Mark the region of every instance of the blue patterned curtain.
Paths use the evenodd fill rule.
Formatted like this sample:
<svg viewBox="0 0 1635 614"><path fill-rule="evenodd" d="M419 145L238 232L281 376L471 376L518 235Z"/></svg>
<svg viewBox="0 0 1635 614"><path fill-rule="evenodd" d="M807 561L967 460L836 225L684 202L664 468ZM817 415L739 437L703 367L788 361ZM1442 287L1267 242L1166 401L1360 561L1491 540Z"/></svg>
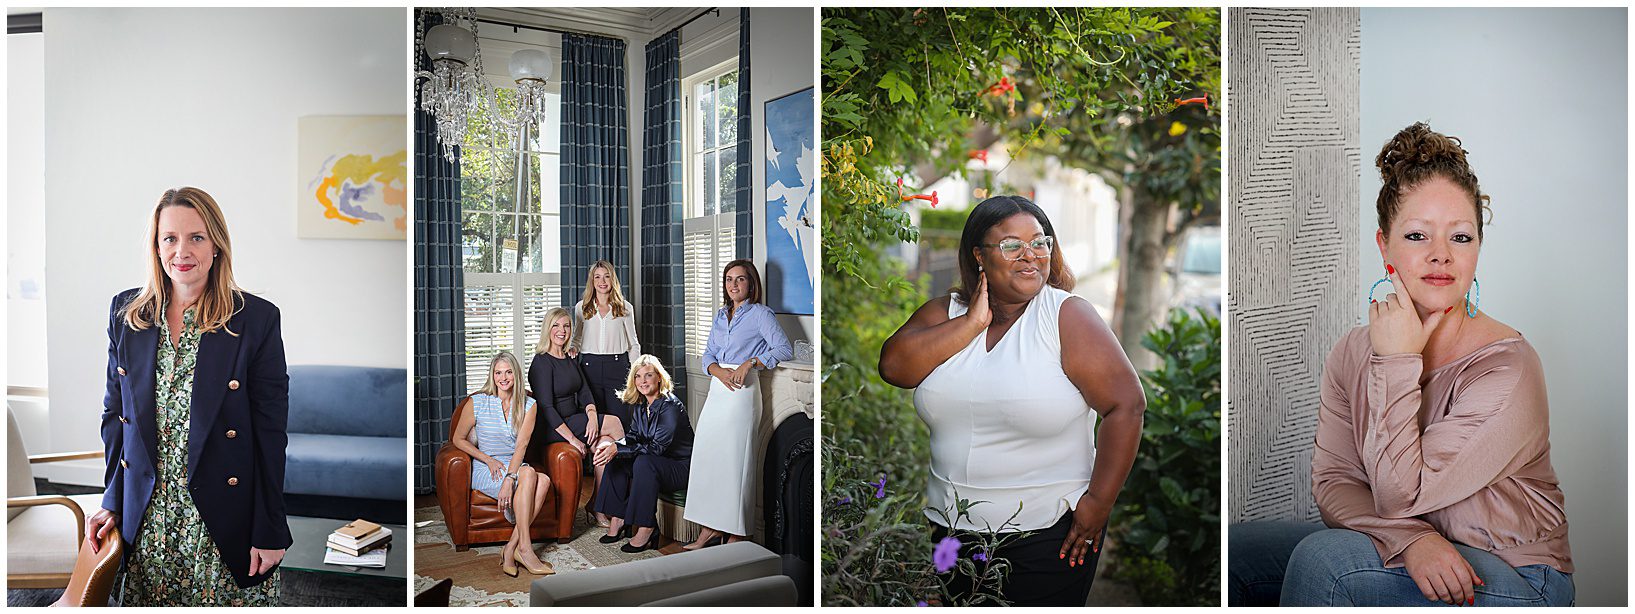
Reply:
<svg viewBox="0 0 1635 614"><path fill-rule="evenodd" d="M753 231L752 177L750 162L753 135L751 128L750 27L750 8L740 7L738 103L736 161L736 188L735 201L736 213L735 252L738 258L752 259Z"/></svg>
<svg viewBox="0 0 1635 614"><path fill-rule="evenodd" d="M580 296L590 265L600 258L613 263L621 279L632 280L630 265L628 122L626 99L625 43L619 39L564 33L562 47L561 204L561 231L563 302L568 307Z"/></svg>
<svg viewBox="0 0 1635 614"><path fill-rule="evenodd" d="M646 89L643 136L644 157L641 228L642 304L638 306L639 335L645 351L659 358L672 374L678 398L685 398L686 371L684 326L683 185L682 105L680 80L679 33L677 28L646 45Z"/></svg>
<svg viewBox="0 0 1635 614"><path fill-rule="evenodd" d="M414 117L414 375L414 484L417 495L433 492L433 464L438 447L447 439L454 405L465 396L462 244L460 166L444 159L435 132L434 120L420 109L417 86ZM425 24L428 28L441 20L435 12L428 13ZM416 60L420 69L425 69L423 56Z"/></svg>

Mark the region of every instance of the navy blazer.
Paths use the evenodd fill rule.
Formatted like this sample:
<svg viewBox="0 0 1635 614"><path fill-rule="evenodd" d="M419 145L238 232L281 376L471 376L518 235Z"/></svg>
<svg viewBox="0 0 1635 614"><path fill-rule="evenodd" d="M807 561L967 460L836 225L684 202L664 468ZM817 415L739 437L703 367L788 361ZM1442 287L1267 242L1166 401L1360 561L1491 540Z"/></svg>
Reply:
<svg viewBox="0 0 1635 614"><path fill-rule="evenodd" d="M222 329L201 335L194 374L187 456L187 481L192 500L238 586L247 588L264 582L270 575L250 576L250 548L287 549L292 543L283 500L288 408L288 377L277 306L245 292L235 300L239 308L226 325L237 337ZM129 553L138 541L157 478L158 440L156 416L155 365L160 333L157 325L134 331L120 317L121 308L139 293L135 288L113 297L110 316L107 379L101 428L107 462L103 508L115 514Z"/></svg>

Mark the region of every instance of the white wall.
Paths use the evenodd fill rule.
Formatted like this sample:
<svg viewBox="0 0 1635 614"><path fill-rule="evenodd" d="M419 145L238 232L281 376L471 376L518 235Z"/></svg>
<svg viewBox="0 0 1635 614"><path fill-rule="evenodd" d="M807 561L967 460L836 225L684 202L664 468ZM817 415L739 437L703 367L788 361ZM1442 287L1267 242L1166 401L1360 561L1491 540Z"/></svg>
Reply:
<svg viewBox="0 0 1635 614"><path fill-rule="evenodd" d="M1627 18L1625 9L1520 10L1510 9L1452 10L1362 9L1362 136L1364 164L1361 191L1362 262L1356 302L1360 319L1367 290L1379 277L1375 202L1381 182L1371 160L1394 133L1416 121L1427 121L1437 131L1461 138L1493 211L1477 270L1483 311L1521 331L1542 357L1550 388L1553 461L1566 495L1578 605L1624 605L1627 599L1627 291L1628 285Z"/></svg>
<svg viewBox="0 0 1635 614"><path fill-rule="evenodd" d="M281 307L283 335L289 363L406 367L408 250L405 241L303 240L295 237L297 118L306 115L403 114L407 107L408 10L396 9L201 9L157 10L47 9L43 14L46 37L46 274L51 293L48 309L51 439L48 445L31 444L31 451L97 449L109 301L115 293L144 282L146 216L165 189L192 184L211 193L222 206L234 239L236 279L241 286ZM100 469L59 478L99 483Z"/></svg>
<svg viewBox="0 0 1635 614"><path fill-rule="evenodd" d="M44 145L44 33L7 34L7 104L6 241L6 353L4 379L8 387L46 388L47 380L46 362L40 359L45 349L45 256L43 234L45 222L43 149ZM43 443L48 439L49 426L46 405L41 397L10 397L6 401L26 441Z"/></svg>
<svg viewBox="0 0 1635 614"><path fill-rule="evenodd" d="M750 8L750 78L753 140L751 162L752 175L753 239L754 262L761 271L766 271L766 263L765 156L765 102L814 86L815 62L815 10L810 8ZM780 315L779 320L792 343L802 340L815 344L815 317ZM813 202L812 211L821 209ZM818 286L814 279L814 298Z"/></svg>

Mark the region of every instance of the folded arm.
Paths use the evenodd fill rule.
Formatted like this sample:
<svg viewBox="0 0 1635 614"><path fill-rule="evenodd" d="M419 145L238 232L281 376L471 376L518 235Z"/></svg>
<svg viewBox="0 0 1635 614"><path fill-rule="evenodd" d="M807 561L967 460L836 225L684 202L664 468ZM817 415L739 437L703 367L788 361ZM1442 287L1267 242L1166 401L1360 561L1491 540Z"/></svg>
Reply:
<svg viewBox="0 0 1635 614"><path fill-rule="evenodd" d="M1422 358L1415 353L1370 357L1367 367L1369 398L1367 426L1360 457L1367 472L1372 478L1372 500L1377 514L1393 519L1428 514L1468 498L1528 460L1523 456L1546 436L1548 423L1542 383L1520 365L1491 365L1460 388L1445 417L1422 430L1420 423Z"/></svg>

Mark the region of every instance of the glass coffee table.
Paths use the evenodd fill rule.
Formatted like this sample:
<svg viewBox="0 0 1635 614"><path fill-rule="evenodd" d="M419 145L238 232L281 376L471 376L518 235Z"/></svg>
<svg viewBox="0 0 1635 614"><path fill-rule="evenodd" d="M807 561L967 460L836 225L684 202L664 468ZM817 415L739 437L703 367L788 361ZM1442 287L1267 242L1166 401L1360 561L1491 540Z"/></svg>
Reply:
<svg viewBox="0 0 1635 614"><path fill-rule="evenodd" d="M324 563L327 539L330 534L348 522L344 520L290 516L287 520L294 542L283 559L280 567L306 571L407 580L407 550L412 541L404 525L383 525L392 531L392 543L388 548L385 568L344 566Z"/></svg>

